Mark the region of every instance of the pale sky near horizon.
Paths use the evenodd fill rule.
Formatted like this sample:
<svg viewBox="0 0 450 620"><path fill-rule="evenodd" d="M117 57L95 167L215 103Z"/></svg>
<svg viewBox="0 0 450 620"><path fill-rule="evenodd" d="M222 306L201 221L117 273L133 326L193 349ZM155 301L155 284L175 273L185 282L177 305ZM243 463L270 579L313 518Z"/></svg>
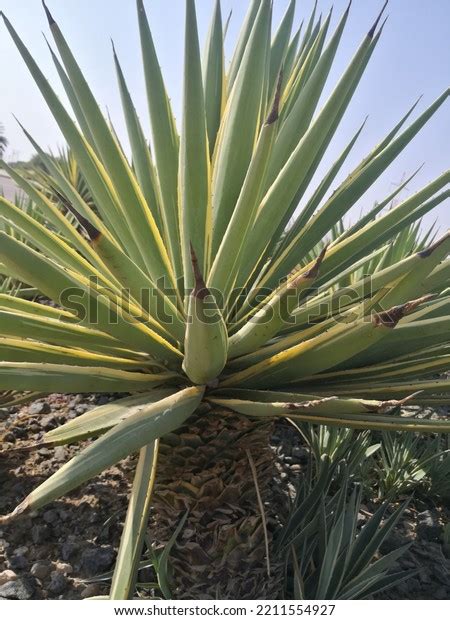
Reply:
<svg viewBox="0 0 450 620"><path fill-rule="evenodd" d="M339 179L351 170L394 125L419 95L424 94L418 108L419 113L450 85L450 0L391 0L387 10L389 17L383 36L342 123L323 161L322 172L332 163L365 117L369 115L367 124ZM114 42L139 114L149 136L148 124L134 0L48 0L48 4L79 61L100 104L109 112L120 137L126 136L112 59L110 37ZM34 152L12 117L13 112L43 147L55 149L63 143L59 130L4 27L0 23L0 44L1 72L3 87L0 96L0 119L10 144L5 158L10 160L27 159ZM429 123L361 200L359 206L364 210L391 192L404 175L409 176L421 163L426 164L402 195L411 193L450 167L450 103L449 99ZM160 60L176 115L179 120L181 103L184 14L184 0L146 0L146 7ZM41 32L48 34L48 26L40 0L1 0L0 7L12 22L58 93L65 100ZM327 94L339 77L360 41L383 4L382 0L353 0L349 21L327 87ZM227 43L230 51L248 4L247 0L221 0L224 17L233 10ZM204 41L214 0L196 0L200 37ZM441 231L450 226L450 201L446 200L426 219L429 224L437 218ZM334 4L333 25L347 5L347 0L319 0L320 10L325 14ZM310 12L314 0L297 0L296 24ZM286 8L289 0L274 0L274 25L278 23Z"/></svg>

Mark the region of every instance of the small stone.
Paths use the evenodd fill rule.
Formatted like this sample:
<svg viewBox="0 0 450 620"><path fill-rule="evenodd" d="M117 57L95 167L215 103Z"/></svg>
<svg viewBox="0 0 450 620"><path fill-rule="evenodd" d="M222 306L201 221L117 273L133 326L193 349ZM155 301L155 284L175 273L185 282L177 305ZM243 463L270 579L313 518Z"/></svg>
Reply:
<svg viewBox="0 0 450 620"><path fill-rule="evenodd" d="M59 446L55 448L54 453L54 459L59 462L63 462L67 460L67 452L65 447L63 446Z"/></svg>
<svg viewBox="0 0 450 620"><path fill-rule="evenodd" d="M106 404L110 402L110 397L106 395L103 395L99 396L96 402L97 407L98 406L101 406Z"/></svg>
<svg viewBox="0 0 450 620"><path fill-rule="evenodd" d="M18 547L17 547L14 552L14 553L24 555L28 553L29 549L27 546L23 545Z"/></svg>
<svg viewBox="0 0 450 620"><path fill-rule="evenodd" d="M34 595L35 589L34 580L21 577L8 582L1 586L0 587L0 597L5 599L20 600L29 600Z"/></svg>
<svg viewBox="0 0 450 620"><path fill-rule="evenodd" d="M47 525L34 525L31 530L31 536L34 544L40 544L49 539L50 531Z"/></svg>
<svg viewBox="0 0 450 620"><path fill-rule="evenodd" d="M85 404L79 404L74 407L75 410L79 415L84 413L90 408L89 405Z"/></svg>
<svg viewBox="0 0 450 620"><path fill-rule="evenodd" d="M31 415L41 415L50 413L51 409L49 404L45 401L36 401L29 406L28 413Z"/></svg>
<svg viewBox="0 0 450 620"><path fill-rule="evenodd" d="M57 427L57 423L53 414L49 414L41 418L39 421L41 428L47 431L54 429Z"/></svg>
<svg viewBox="0 0 450 620"><path fill-rule="evenodd" d="M0 573L0 586L8 582L13 581L17 579L17 574L12 570L7 569L1 572Z"/></svg>
<svg viewBox="0 0 450 620"><path fill-rule="evenodd" d="M55 566L55 571L59 573L67 575L72 573L73 572L73 568L71 564L62 562L57 562Z"/></svg>
<svg viewBox="0 0 450 620"><path fill-rule="evenodd" d="M58 514L56 510L52 509L44 512L43 517L43 518L46 523L53 524L57 522L58 520Z"/></svg>
<svg viewBox="0 0 450 620"><path fill-rule="evenodd" d="M101 588L99 584L90 584L84 589L83 589L80 595L82 599L86 599L95 596L99 595L101 592Z"/></svg>
<svg viewBox="0 0 450 620"><path fill-rule="evenodd" d="M6 419L12 413L13 413L12 408L0 408L0 420Z"/></svg>
<svg viewBox="0 0 450 620"><path fill-rule="evenodd" d="M67 579L62 573L55 571L51 572L51 578L50 582L47 587L48 591L56 595L62 594L66 589L68 584Z"/></svg>
<svg viewBox="0 0 450 620"><path fill-rule="evenodd" d="M28 434L27 430L25 428L19 427L14 427L12 430L16 438L20 439L22 438L26 438Z"/></svg>
<svg viewBox="0 0 450 620"><path fill-rule="evenodd" d="M30 572L33 576L41 581L45 579L50 574L52 567L50 561L40 560L42 561L35 562L32 566Z"/></svg>
<svg viewBox="0 0 450 620"><path fill-rule="evenodd" d="M434 519L432 514L430 510L425 510L417 515L418 522L431 528L434 524Z"/></svg>
<svg viewBox="0 0 450 620"><path fill-rule="evenodd" d="M357 518L357 525L361 527L362 526L366 524L368 520L368 516L365 514L361 512L359 512Z"/></svg>
<svg viewBox="0 0 450 620"><path fill-rule="evenodd" d="M417 530L417 534L419 537L428 541L439 541L442 529L439 523L437 516L430 510L425 510L417 515L418 523Z"/></svg>
<svg viewBox="0 0 450 620"><path fill-rule="evenodd" d="M292 449L291 454L293 458L300 461L301 462L306 462L308 461L310 457L309 452L306 448L299 446L294 446Z"/></svg>
<svg viewBox="0 0 450 620"><path fill-rule="evenodd" d="M62 545L61 550L61 556L64 561L67 561L72 559L76 553L78 548L78 547L75 543L67 542Z"/></svg>
<svg viewBox="0 0 450 620"><path fill-rule="evenodd" d="M81 563L84 571L90 575L95 575L108 570L114 561L115 555L114 549L110 546L104 546L84 550L81 556Z"/></svg>
<svg viewBox="0 0 450 620"><path fill-rule="evenodd" d="M405 530L406 531L410 533L414 533L415 529L415 525L413 522L409 521L404 521L403 526Z"/></svg>
<svg viewBox="0 0 450 620"><path fill-rule="evenodd" d="M6 432L3 437L3 441L9 443L15 443L16 441L16 437L14 433L12 432Z"/></svg>
<svg viewBox="0 0 450 620"><path fill-rule="evenodd" d="M59 508L58 513L59 518L62 522L66 522L70 517L70 515L66 510L60 509Z"/></svg>
<svg viewBox="0 0 450 620"><path fill-rule="evenodd" d="M23 570L27 568L29 563L25 553L17 552L17 549L14 554L9 558L9 565L14 571L19 570Z"/></svg>

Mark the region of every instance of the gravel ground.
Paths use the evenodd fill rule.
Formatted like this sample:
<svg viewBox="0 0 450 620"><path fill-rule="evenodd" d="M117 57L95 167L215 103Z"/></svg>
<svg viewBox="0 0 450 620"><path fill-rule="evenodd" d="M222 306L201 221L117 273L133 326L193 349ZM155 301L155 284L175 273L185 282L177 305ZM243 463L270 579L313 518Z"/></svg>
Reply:
<svg viewBox="0 0 450 620"><path fill-rule="evenodd" d="M90 578L112 570L125 512L133 462L129 459L112 468L77 491L36 513L32 513L0 529L0 599L78 599L107 593L108 583L89 583ZM39 442L42 434L98 405L113 399L113 395L54 395L13 410L0 410L0 433L3 443L0 459L0 515L9 512L35 487L71 457L79 448L71 447L42 448L28 452L16 448ZM449 522L450 508L416 500L406 513L403 521L383 546L382 552L386 553L408 542L413 544L398 562L402 569L418 569L418 574L377 598L404 599L450 599L450 553L442 545L443 523ZM288 480L295 479L308 460L308 452L302 444L297 432L287 423L280 423L273 438L274 449ZM369 515L376 506L366 505L366 511Z"/></svg>
<svg viewBox="0 0 450 620"><path fill-rule="evenodd" d="M18 599L78 599L105 593L108 586L101 584L86 584L84 580L108 571L113 567L116 554L116 544L120 537L122 519L126 510L131 464L129 460L109 470L66 498L55 502L37 513L33 513L0 530L0 597ZM0 483L2 490L0 501L0 514L8 512L36 486L55 471L77 451L77 447L42 448L32 452L14 451L18 444L23 446L40 440L43 433L83 413L94 406L108 402L109 396L54 395L23 407L3 420L3 450L0 456Z"/></svg>

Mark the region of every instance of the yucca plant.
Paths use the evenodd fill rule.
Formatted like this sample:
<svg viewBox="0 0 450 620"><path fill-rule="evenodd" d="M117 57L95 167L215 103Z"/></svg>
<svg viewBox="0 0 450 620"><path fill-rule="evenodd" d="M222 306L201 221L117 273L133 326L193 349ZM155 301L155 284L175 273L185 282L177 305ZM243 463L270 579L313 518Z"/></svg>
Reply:
<svg viewBox="0 0 450 620"><path fill-rule="evenodd" d="M47 226L0 198L0 216L30 244L0 232L0 260L13 273L61 306L53 308L9 297L1 299L0 388L48 392L124 392L132 395L91 411L45 435L47 444L73 443L90 437L98 437L27 497L3 523L46 505L130 454L140 452L110 597L133 597L135 576L152 501L154 539L165 541L189 509L183 531L172 547L174 596L273 596L278 587L275 566L268 584L266 565L272 530L269 476L271 457L267 445L271 419L288 416L299 421L360 429L449 432L447 421L404 417L400 411L401 403L446 402L450 380L432 378L449 366L448 296L450 235L353 283L351 291L336 285L371 259L388 242L450 196L448 170L385 214L374 217L398 194L398 189L333 239L333 228L446 101L447 89L405 129L414 106L333 192L325 196L362 130L361 126L317 187L307 191L381 37L380 15L368 32L320 111L316 111L347 21L349 6L330 35L331 14L323 21L313 12L303 32L293 32L294 0L272 38L271 0L252 0L227 71L225 67L220 2L216 2L203 61L200 55L194 0L186 1L183 115L179 134L162 76L142 0L136 2L152 134L151 149L143 131L116 54L114 58L132 155L131 163L96 100L59 27L46 7L57 52L52 53L76 121L62 104L6 16L5 25L61 129L95 205L95 211L52 158L26 133L79 224L75 225L60 211L60 204L20 174L4 166L46 217ZM160 466L156 475L160 439Z"/></svg>
<svg viewBox="0 0 450 620"><path fill-rule="evenodd" d="M349 600L370 598L374 594L395 586L418 572L397 570L396 562L410 545L404 545L379 558L379 548L392 532L404 513L407 503L401 505L388 516L388 503L383 503L361 528L357 527L362 497L361 487L355 485L348 497L348 474L343 461L343 470L339 478L339 489L334 495L326 493L335 474L328 458L324 455L320 469L322 474L315 484L306 476L298 493L297 501L290 514L286 526L281 530L277 544L285 549L287 560L286 597L302 600Z"/></svg>
<svg viewBox="0 0 450 620"><path fill-rule="evenodd" d="M57 155L49 154L55 165L59 167L60 172L65 178L66 182L70 183L82 198L91 208L95 208L87 185L76 161L70 149L66 148L60 148ZM65 197L61 190L57 180L48 171L45 166L33 166L24 170L24 175L43 193L53 202L61 204L61 209L66 212L73 223L77 223L67 206Z"/></svg>
<svg viewBox="0 0 450 620"><path fill-rule="evenodd" d="M326 457L331 463L338 463L345 460L349 476L353 477L360 483L368 466L368 461L380 448L380 443L375 442L370 431L356 431L350 428L341 428L322 425L317 427L312 424L303 423L296 426L314 458L315 468L315 476L320 477L323 462L322 457Z"/></svg>
<svg viewBox="0 0 450 620"><path fill-rule="evenodd" d="M420 435L388 433L383 433L381 439L381 449L375 456L374 461L375 479L380 497L394 499L406 493L410 493L420 486L425 491L429 491L431 482L430 478L433 471L437 488L445 489L445 472L448 479L448 450L443 449L443 438L439 436L425 440Z"/></svg>

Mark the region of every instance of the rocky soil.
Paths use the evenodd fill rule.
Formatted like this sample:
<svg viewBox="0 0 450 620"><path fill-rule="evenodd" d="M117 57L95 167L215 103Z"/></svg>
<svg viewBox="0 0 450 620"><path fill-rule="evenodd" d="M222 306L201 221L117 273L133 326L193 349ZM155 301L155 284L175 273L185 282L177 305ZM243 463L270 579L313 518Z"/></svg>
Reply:
<svg viewBox="0 0 450 620"><path fill-rule="evenodd" d="M123 518L126 510L129 485L130 462L126 461L119 466L112 468L69 496L50 505L38 513L33 513L0 530L0 597L15 599L78 599L98 595L107 591L107 585L100 583L91 584L84 581L110 570L113 566ZM43 433L81 414L96 405L105 404L111 398L105 395L87 397L54 394L47 398L22 407L16 412L5 416L1 423L4 429L2 452L0 456L0 485L2 489L0 500L0 513L7 513L36 486L55 471L77 451L77 447L42 448L26 452L17 449L40 441Z"/></svg>
<svg viewBox="0 0 450 620"><path fill-rule="evenodd" d="M107 573L112 569L125 513L133 463L128 459L90 482L79 490L36 513L32 513L0 529L0 599L79 599L104 594L108 589L108 582L94 580L96 576ZM0 410L0 436L3 442L0 457L0 515L9 512L34 488L70 458L79 448L73 447L42 448L27 451L23 448L39 442L45 432L83 413L94 406L108 402L113 395L53 395L13 410ZM402 569L417 569L417 574L395 588L382 594L379 598L404 599L450 599L450 550L443 545L443 523L449 522L450 508L415 500L406 513L403 521L383 546L382 552L386 553L408 542L413 544L398 562ZM280 423L273 439L274 450L288 477L295 478L308 459L308 453L294 429L288 423ZM365 509L366 517L375 508L369 505Z"/></svg>

